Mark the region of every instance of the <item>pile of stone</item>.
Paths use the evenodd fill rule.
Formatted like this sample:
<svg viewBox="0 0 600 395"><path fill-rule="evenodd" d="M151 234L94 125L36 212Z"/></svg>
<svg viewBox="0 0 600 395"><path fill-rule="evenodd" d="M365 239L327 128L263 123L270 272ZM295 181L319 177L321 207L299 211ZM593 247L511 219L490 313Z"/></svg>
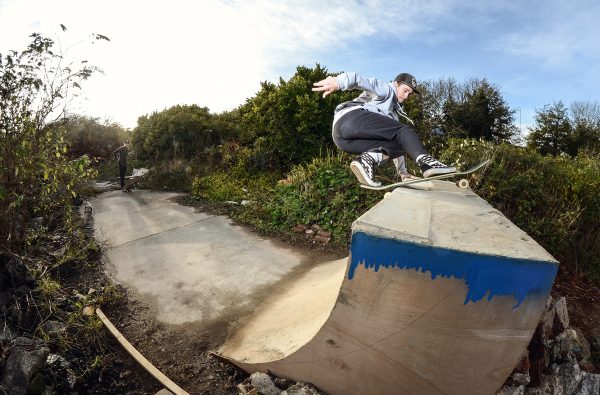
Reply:
<svg viewBox="0 0 600 395"><path fill-rule="evenodd" d="M600 374L595 373L595 368L592 362L592 355L600 355L600 328L594 336L588 341L579 329L570 327L566 298L552 299L550 296L543 315L532 339L521 361L497 395L543 395L547 394L564 395L595 395L600 394Z"/></svg>
<svg viewBox="0 0 600 395"><path fill-rule="evenodd" d="M294 382L269 375L265 373L257 372L251 375L247 380L237 386L238 392L239 395L317 395L325 395L310 384L301 382Z"/></svg>
<svg viewBox="0 0 600 395"><path fill-rule="evenodd" d="M295 226L292 230L296 233L304 233L305 235L313 240L313 242L317 242L323 244L328 244L331 240L331 233L324 230L321 226L317 224L313 224L309 226L302 224L300 224Z"/></svg>

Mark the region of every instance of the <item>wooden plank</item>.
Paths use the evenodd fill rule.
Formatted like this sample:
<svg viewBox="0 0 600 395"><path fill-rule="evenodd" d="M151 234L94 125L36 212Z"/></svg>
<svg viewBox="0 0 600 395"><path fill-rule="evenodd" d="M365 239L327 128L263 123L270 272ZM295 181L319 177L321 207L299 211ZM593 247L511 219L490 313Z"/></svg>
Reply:
<svg viewBox="0 0 600 395"><path fill-rule="evenodd" d="M96 313L102 321L106 327L115 337L119 342L142 367L170 391L176 395L189 395L189 394L168 378L153 365L130 343L125 338L103 313L100 308L96 308Z"/></svg>

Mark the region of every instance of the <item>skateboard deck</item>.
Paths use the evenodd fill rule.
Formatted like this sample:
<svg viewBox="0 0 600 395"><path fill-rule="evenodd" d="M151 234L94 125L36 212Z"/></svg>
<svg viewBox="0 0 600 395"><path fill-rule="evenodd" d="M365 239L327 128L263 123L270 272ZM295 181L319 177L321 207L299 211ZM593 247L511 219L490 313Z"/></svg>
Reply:
<svg viewBox="0 0 600 395"><path fill-rule="evenodd" d="M132 188L134 188L137 184L140 179L148 173L148 169L143 168L141 169L134 169L132 175L128 177L124 177L128 180L123 188L123 191L128 192L130 192Z"/></svg>
<svg viewBox="0 0 600 395"><path fill-rule="evenodd" d="M464 171L457 172L439 175L426 178L414 179L380 186L376 187L363 184L359 185L363 188L373 190L382 190L391 189L399 187L404 187L410 185L417 184L423 182L434 180L441 180L459 176L464 176L472 173L482 168L488 164L491 161L488 159L469 169ZM458 182L458 186L462 188L468 188L468 180L464 179Z"/></svg>

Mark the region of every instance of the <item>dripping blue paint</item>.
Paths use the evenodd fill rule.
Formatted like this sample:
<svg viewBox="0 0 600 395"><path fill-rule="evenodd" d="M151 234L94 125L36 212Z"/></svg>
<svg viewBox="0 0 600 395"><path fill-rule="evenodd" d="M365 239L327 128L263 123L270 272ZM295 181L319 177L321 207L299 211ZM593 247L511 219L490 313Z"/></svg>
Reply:
<svg viewBox="0 0 600 395"><path fill-rule="evenodd" d="M531 294L549 294L559 266L552 262L548 262L477 254L421 245L392 239L376 237L360 232L353 233L351 248L351 261L347 279L352 279L358 266L362 264L366 269L372 269L376 272L382 267L386 268L411 269L429 273L434 281L438 276L465 280L468 290L464 303L477 302L487 296L488 302L495 296L513 295L516 300L515 309Z"/></svg>

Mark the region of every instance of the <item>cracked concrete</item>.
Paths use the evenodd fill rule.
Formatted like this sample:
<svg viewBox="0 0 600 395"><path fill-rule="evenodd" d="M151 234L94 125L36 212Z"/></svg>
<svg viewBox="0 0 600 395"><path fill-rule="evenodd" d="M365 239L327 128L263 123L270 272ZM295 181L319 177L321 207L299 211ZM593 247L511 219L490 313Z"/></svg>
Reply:
<svg viewBox="0 0 600 395"><path fill-rule="evenodd" d="M143 296L152 303L158 320L172 324L180 324L192 322L206 322L223 319L229 320L253 308L254 304L266 297L286 278L296 276L309 269L316 262L298 252L285 248L231 223L228 218L195 211L192 207L183 206L175 202L176 193L135 190L130 193L115 191L104 193L89 201L94 207L94 224L97 239L103 243L111 274L116 280ZM323 256L322 261L330 259Z"/></svg>

